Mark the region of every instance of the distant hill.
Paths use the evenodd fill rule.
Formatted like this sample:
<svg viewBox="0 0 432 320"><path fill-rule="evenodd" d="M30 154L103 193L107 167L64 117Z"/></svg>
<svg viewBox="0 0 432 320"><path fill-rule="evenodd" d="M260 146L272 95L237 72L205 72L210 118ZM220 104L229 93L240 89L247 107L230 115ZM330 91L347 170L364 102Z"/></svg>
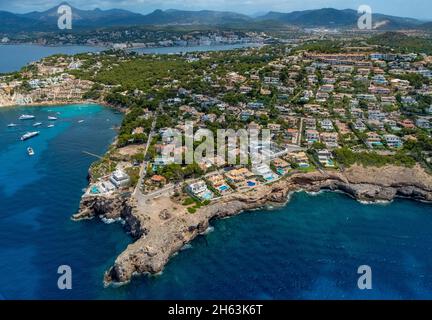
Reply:
<svg viewBox="0 0 432 320"><path fill-rule="evenodd" d="M275 26L286 25L300 27L326 27L349 28L356 26L358 16L357 11L349 9L341 10L327 8L315 10L298 11L289 13L271 12L255 18L250 17L246 15L233 12L204 10L200 11L166 10L158 10L146 15L119 9L103 10L99 9L89 10L82 10L72 7L73 17L73 28L79 30L93 28L142 25L218 25L237 26L245 28L260 26ZM49 31L57 29L58 12L57 14L57 6L46 11L21 14L16 14L0 10L0 32L6 32ZM374 14L374 23L380 23L382 29L395 30L405 28L415 28L420 26L424 23L416 19L396 17L379 14Z"/></svg>
<svg viewBox="0 0 432 320"><path fill-rule="evenodd" d="M73 25L79 27L98 27L120 25L129 25L142 23L143 15L124 10L117 9L105 10L98 9L90 10L80 10L72 7ZM57 26L57 21L59 16L57 12L58 6L43 12L32 12L15 16L25 19L33 20L41 24L41 26Z"/></svg>
<svg viewBox="0 0 432 320"><path fill-rule="evenodd" d="M222 12L205 10L201 11L161 10L156 10L150 14L144 15L124 10L117 9L105 10L98 9L90 10L82 10L72 7L73 19L73 24L78 27L98 27L134 25L147 25L170 24L221 24L245 21L249 21L253 18L241 14L230 12ZM58 17L57 10L58 6L43 12L33 12L15 16L35 20L44 24L52 24L56 25Z"/></svg>
<svg viewBox="0 0 432 320"><path fill-rule="evenodd" d="M331 26L335 27L355 25L357 20L357 12L353 10L320 9L318 10L297 11L289 13L271 12L256 19L263 20L277 20L287 24L307 27L324 26Z"/></svg>
<svg viewBox="0 0 432 320"><path fill-rule="evenodd" d="M329 8L323 8L323 9L299 11L288 13L270 12L256 19L261 20L276 20L291 25L306 27L357 27L357 21L360 16L355 10L350 9L340 10ZM381 14L373 14L373 24L379 24L382 26L377 29L390 29L413 28L422 24L422 22L416 19L390 16Z"/></svg>
<svg viewBox="0 0 432 320"><path fill-rule="evenodd" d="M169 9L165 11L157 10L143 17L143 22L146 24L208 24L212 25L219 24L227 24L243 22L249 22L253 20L251 17L245 15L232 12L225 12L205 10L199 11L186 11Z"/></svg>
<svg viewBox="0 0 432 320"><path fill-rule="evenodd" d="M37 29L42 29L44 30L49 29L49 26L37 21L8 12L4 11L0 11L0 32L6 32L27 31L31 31Z"/></svg>
<svg viewBox="0 0 432 320"><path fill-rule="evenodd" d="M425 22L427 23L423 23L420 27L419 25L419 29L425 30L428 31L432 31L432 22Z"/></svg>
<svg viewBox="0 0 432 320"><path fill-rule="evenodd" d="M432 40L424 38L409 36L402 33L394 32L387 32L382 34L374 36L367 41L371 44L383 46L395 49L399 52L412 53L410 52L419 53L432 54Z"/></svg>
<svg viewBox="0 0 432 320"><path fill-rule="evenodd" d="M241 23L254 20L249 16L232 12L223 12L206 10L198 11L166 10L156 10L150 14L144 15L120 9L103 10L99 9L89 10L81 10L71 6L73 15L73 27L78 29L87 28L94 28L118 26L149 25L178 25L182 24L219 25ZM4 11L0 11L0 32L25 31L48 31L57 29L57 21L59 16L57 12L59 5L46 11L40 12L35 11L23 14L16 14Z"/></svg>

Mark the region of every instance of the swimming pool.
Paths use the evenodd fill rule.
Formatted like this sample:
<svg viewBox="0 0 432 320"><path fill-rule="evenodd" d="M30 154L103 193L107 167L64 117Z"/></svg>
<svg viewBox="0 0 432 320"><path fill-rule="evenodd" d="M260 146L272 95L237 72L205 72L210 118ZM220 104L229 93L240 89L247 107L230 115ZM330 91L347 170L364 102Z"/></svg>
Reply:
<svg viewBox="0 0 432 320"><path fill-rule="evenodd" d="M250 187L252 187L256 186L256 183L252 181L247 181L247 185Z"/></svg>
<svg viewBox="0 0 432 320"><path fill-rule="evenodd" d="M213 197L213 193L209 191L204 193L201 196L202 199L205 200L211 200Z"/></svg>
<svg viewBox="0 0 432 320"><path fill-rule="evenodd" d="M96 186L92 186L90 190L90 193L93 194L100 194L100 191L98 187Z"/></svg>
<svg viewBox="0 0 432 320"><path fill-rule="evenodd" d="M272 175L268 175L263 178L267 181L271 181L274 180L274 176Z"/></svg>
<svg viewBox="0 0 432 320"><path fill-rule="evenodd" d="M374 142L370 143L372 147L373 146L376 147L374 146L379 147L384 145L380 142Z"/></svg>
<svg viewBox="0 0 432 320"><path fill-rule="evenodd" d="M279 175L284 175L285 174L285 170L281 168L277 168L277 170L276 170Z"/></svg>
<svg viewBox="0 0 432 320"><path fill-rule="evenodd" d="M228 190L230 188L226 185L222 185L218 187L218 190L223 192L224 191Z"/></svg>

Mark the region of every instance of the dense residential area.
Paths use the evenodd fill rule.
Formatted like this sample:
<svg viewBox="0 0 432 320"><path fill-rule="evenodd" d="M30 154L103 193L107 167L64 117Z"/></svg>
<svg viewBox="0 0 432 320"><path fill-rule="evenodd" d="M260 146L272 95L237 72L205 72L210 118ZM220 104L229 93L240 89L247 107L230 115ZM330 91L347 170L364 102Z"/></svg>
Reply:
<svg viewBox="0 0 432 320"><path fill-rule="evenodd" d="M183 203L200 205L230 193L250 190L262 184L270 184L295 172L319 170L342 170L354 164L379 166L390 164L411 167L417 162L431 171L432 145L431 133L432 103L432 57L420 52L405 52L366 43L360 44L349 41L342 45L338 39L338 53L332 52L329 41L315 41L289 45L273 45L223 52L188 53L175 55L142 55L125 51L109 51L68 56L53 56L31 64L18 73L6 75L0 78L0 103L6 104L63 103L84 100L106 103L126 113L116 143L105 157L93 165L93 185L87 190L90 195L109 193L135 186L145 194L166 190L187 195ZM256 165L249 160L248 165L229 164L214 157L190 164L178 164L163 155L163 150L170 143L161 138L167 130L176 129L185 139L187 122L192 123L195 133L200 129L208 129L216 135L218 129L271 130L271 144L265 155L261 145L249 146L248 154L255 147L268 162ZM246 150L230 150L239 158ZM176 151L184 154L188 152L186 144ZM192 147L196 148L201 140L195 140ZM191 212L195 212L196 206L187 208Z"/></svg>

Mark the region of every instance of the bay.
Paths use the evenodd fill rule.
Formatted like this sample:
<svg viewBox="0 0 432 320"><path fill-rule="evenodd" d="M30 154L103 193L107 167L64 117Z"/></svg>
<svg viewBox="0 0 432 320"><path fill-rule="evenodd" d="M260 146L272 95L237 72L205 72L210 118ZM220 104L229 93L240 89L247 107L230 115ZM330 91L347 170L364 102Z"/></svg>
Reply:
<svg viewBox="0 0 432 320"><path fill-rule="evenodd" d="M72 105L62 106L0 108L0 297L6 299L286 299L432 299L432 205L400 199L388 204L364 205L342 194L325 192L315 195L295 193L288 204L282 208L249 212L228 219L212 221L212 231L196 239L169 262L161 275L136 277L126 286L103 288L103 274L132 240L123 230L120 223L106 225L98 219L76 222L70 220L71 215L77 211L82 191L87 185L87 170L95 158L83 153L85 151L101 155L106 151L116 134L113 128L121 122L121 116L110 109L97 105ZM73 290L58 290L57 285L57 268L61 265L70 265L73 273ZM35 121L43 122L38 137L23 142L18 139L25 132L33 129L31 122L17 120L21 113L35 114ZM358 275L357 270L360 265L368 265L372 268L373 290L360 290L357 286ZM47 128L49 114L59 117L53 128ZM25 150L30 145L37 155L30 158ZM8 129L7 124L12 122L19 123L18 127Z"/></svg>

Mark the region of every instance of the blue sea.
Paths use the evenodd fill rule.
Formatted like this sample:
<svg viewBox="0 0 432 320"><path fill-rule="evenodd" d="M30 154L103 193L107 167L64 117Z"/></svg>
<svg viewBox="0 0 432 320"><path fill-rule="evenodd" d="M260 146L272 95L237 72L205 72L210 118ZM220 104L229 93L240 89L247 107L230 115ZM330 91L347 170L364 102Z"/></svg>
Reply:
<svg viewBox="0 0 432 320"><path fill-rule="evenodd" d="M183 46L166 47L144 48L135 48L131 50L139 53L148 54L175 54L193 52L219 51L223 51L239 49L250 47L260 47L260 44L252 43L246 43L242 44L232 44L210 45Z"/></svg>
<svg viewBox="0 0 432 320"><path fill-rule="evenodd" d="M77 211L83 188L87 185L86 176L89 165L96 160L82 151L103 154L115 137L113 127L121 122L121 116L110 109L95 105L73 105L75 106L8 108L0 109L0 297L6 299L279 299L432 299L432 206L407 200L398 200L390 204L364 205L342 194L325 192L317 195L296 192L284 208L248 212L228 219L212 221L212 231L197 238L170 261L161 275L136 277L126 286L103 288L103 273L132 240L123 230L119 223L107 225L97 219L78 222L70 221L71 215ZM32 129L31 123L16 120L21 113L33 114L43 123L40 136L25 142L18 141L21 134ZM57 285L57 267L68 264L72 269L72 290L58 290ZM369 265L372 271L372 290L359 290L357 285L359 265ZM46 128L48 115L57 115L59 119L53 128ZM27 145L33 147L37 154L30 158L26 152ZM9 122L20 123L17 128L6 128Z"/></svg>

